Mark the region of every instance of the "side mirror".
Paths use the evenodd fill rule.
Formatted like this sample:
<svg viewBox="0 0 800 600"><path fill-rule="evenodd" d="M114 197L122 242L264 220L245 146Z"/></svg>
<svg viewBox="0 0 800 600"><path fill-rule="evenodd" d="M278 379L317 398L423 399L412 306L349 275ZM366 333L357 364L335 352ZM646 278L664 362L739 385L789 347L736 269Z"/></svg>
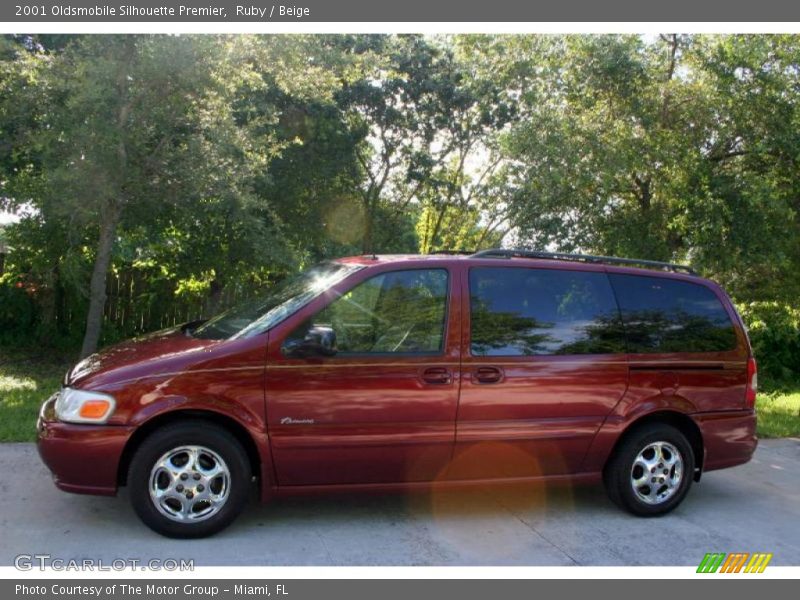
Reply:
<svg viewBox="0 0 800 600"><path fill-rule="evenodd" d="M303 340L295 340L287 342L283 345L282 350L283 354L289 357L300 358L312 356L333 356L337 353L336 340L336 336L334 331L330 326L315 325L306 334Z"/></svg>
<svg viewBox="0 0 800 600"><path fill-rule="evenodd" d="M195 329L196 329L209 319L199 319L189 322L185 323L180 326L180 332L190 337Z"/></svg>

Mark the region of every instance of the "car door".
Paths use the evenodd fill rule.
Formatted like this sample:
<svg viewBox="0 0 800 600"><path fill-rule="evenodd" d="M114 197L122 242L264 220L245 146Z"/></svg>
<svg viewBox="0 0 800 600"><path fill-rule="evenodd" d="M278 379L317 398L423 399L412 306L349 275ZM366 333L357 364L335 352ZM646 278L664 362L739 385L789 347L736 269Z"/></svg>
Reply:
<svg viewBox="0 0 800 600"><path fill-rule="evenodd" d="M460 323L461 313L455 278L444 263L424 267L381 265L364 270L346 282L344 288L317 300L270 333L266 379L267 410L272 452L279 486L309 485L393 483L435 480L445 468L453 451L459 383ZM287 357L286 348L307 334L312 327L332 327L337 337L338 352L333 356Z"/></svg>
<svg viewBox="0 0 800 600"><path fill-rule="evenodd" d="M462 280L465 316L465 352L462 364L462 383L455 453L449 476L455 478L525 477L568 474L578 470L592 439L605 418L622 397L626 389L628 369L619 312L608 278L602 268L582 265L576 268L535 267L509 261L500 266L496 260L477 263Z"/></svg>

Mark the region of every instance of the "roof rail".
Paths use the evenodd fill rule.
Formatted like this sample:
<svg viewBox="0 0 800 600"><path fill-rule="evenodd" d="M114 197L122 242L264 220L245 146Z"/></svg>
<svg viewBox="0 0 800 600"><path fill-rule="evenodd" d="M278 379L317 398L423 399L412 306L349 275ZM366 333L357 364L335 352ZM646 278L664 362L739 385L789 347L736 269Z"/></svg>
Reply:
<svg viewBox="0 0 800 600"><path fill-rule="evenodd" d="M689 266L672 263L641 259L623 258L606 256L553 252L547 252L516 248L512 249L495 248L479 251L471 255L472 258L515 258L515 257L579 262L628 266L637 266L678 273L684 273L692 275L699 275L696 271Z"/></svg>
<svg viewBox="0 0 800 600"><path fill-rule="evenodd" d="M432 250L427 253L430 255L449 255L454 256L461 255L470 256L476 252L472 250Z"/></svg>

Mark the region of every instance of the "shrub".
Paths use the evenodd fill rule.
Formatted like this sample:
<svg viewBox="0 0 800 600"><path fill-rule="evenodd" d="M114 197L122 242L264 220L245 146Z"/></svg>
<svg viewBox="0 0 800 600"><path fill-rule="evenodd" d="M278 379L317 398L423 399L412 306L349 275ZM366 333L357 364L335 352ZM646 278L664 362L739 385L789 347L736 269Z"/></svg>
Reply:
<svg viewBox="0 0 800 600"><path fill-rule="evenodd" d="M0 342L10 343L16 340L30 336L36 320L36 307L28 291L20 279L8 274L0 278Z"/></svg>
<svg viewBox="0 0 800 600"><path fill-rule="evenodd" d="M738 305L737 307L748 329L750 338L759 367L760 381L765 389L784 387L800 381L800 310L787 304L773 301L762 301Z"/></svg>

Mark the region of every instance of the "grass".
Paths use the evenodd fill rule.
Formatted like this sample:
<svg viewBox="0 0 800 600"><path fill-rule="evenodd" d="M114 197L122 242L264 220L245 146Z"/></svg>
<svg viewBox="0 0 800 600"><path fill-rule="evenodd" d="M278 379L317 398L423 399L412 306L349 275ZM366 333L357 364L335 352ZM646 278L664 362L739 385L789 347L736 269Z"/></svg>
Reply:
<svg viewBox="0 0 800 600"><path fill-rule="evenodd" d="M63 357L53 356L46 357L20 354L11 354L0 349L0 442L16 442L33 441L35 437L35 424L41 403L59 388L64 374L74 361ZM757 405L758 411L758 435L764 438L787 437L800 437L800 384L794 390L766 392L759 393Z"/></svg>
<svg viewBox="0 0 800 600"><path fill-rule="evenodd" d="M35 425L41 403L59 388L64 375L70 365L70 361L57 357L44 357L0 351L0 442L16 442L33 441L36 436Z"/></svg>
<svg viewBox="0 0 800 600"><path fill-rule="evenodd" d="M800 389L791 391L784 391L759 393L757 400L758 424L758 433L760 437L767 438L790 437L800 437Z"/></svg>

